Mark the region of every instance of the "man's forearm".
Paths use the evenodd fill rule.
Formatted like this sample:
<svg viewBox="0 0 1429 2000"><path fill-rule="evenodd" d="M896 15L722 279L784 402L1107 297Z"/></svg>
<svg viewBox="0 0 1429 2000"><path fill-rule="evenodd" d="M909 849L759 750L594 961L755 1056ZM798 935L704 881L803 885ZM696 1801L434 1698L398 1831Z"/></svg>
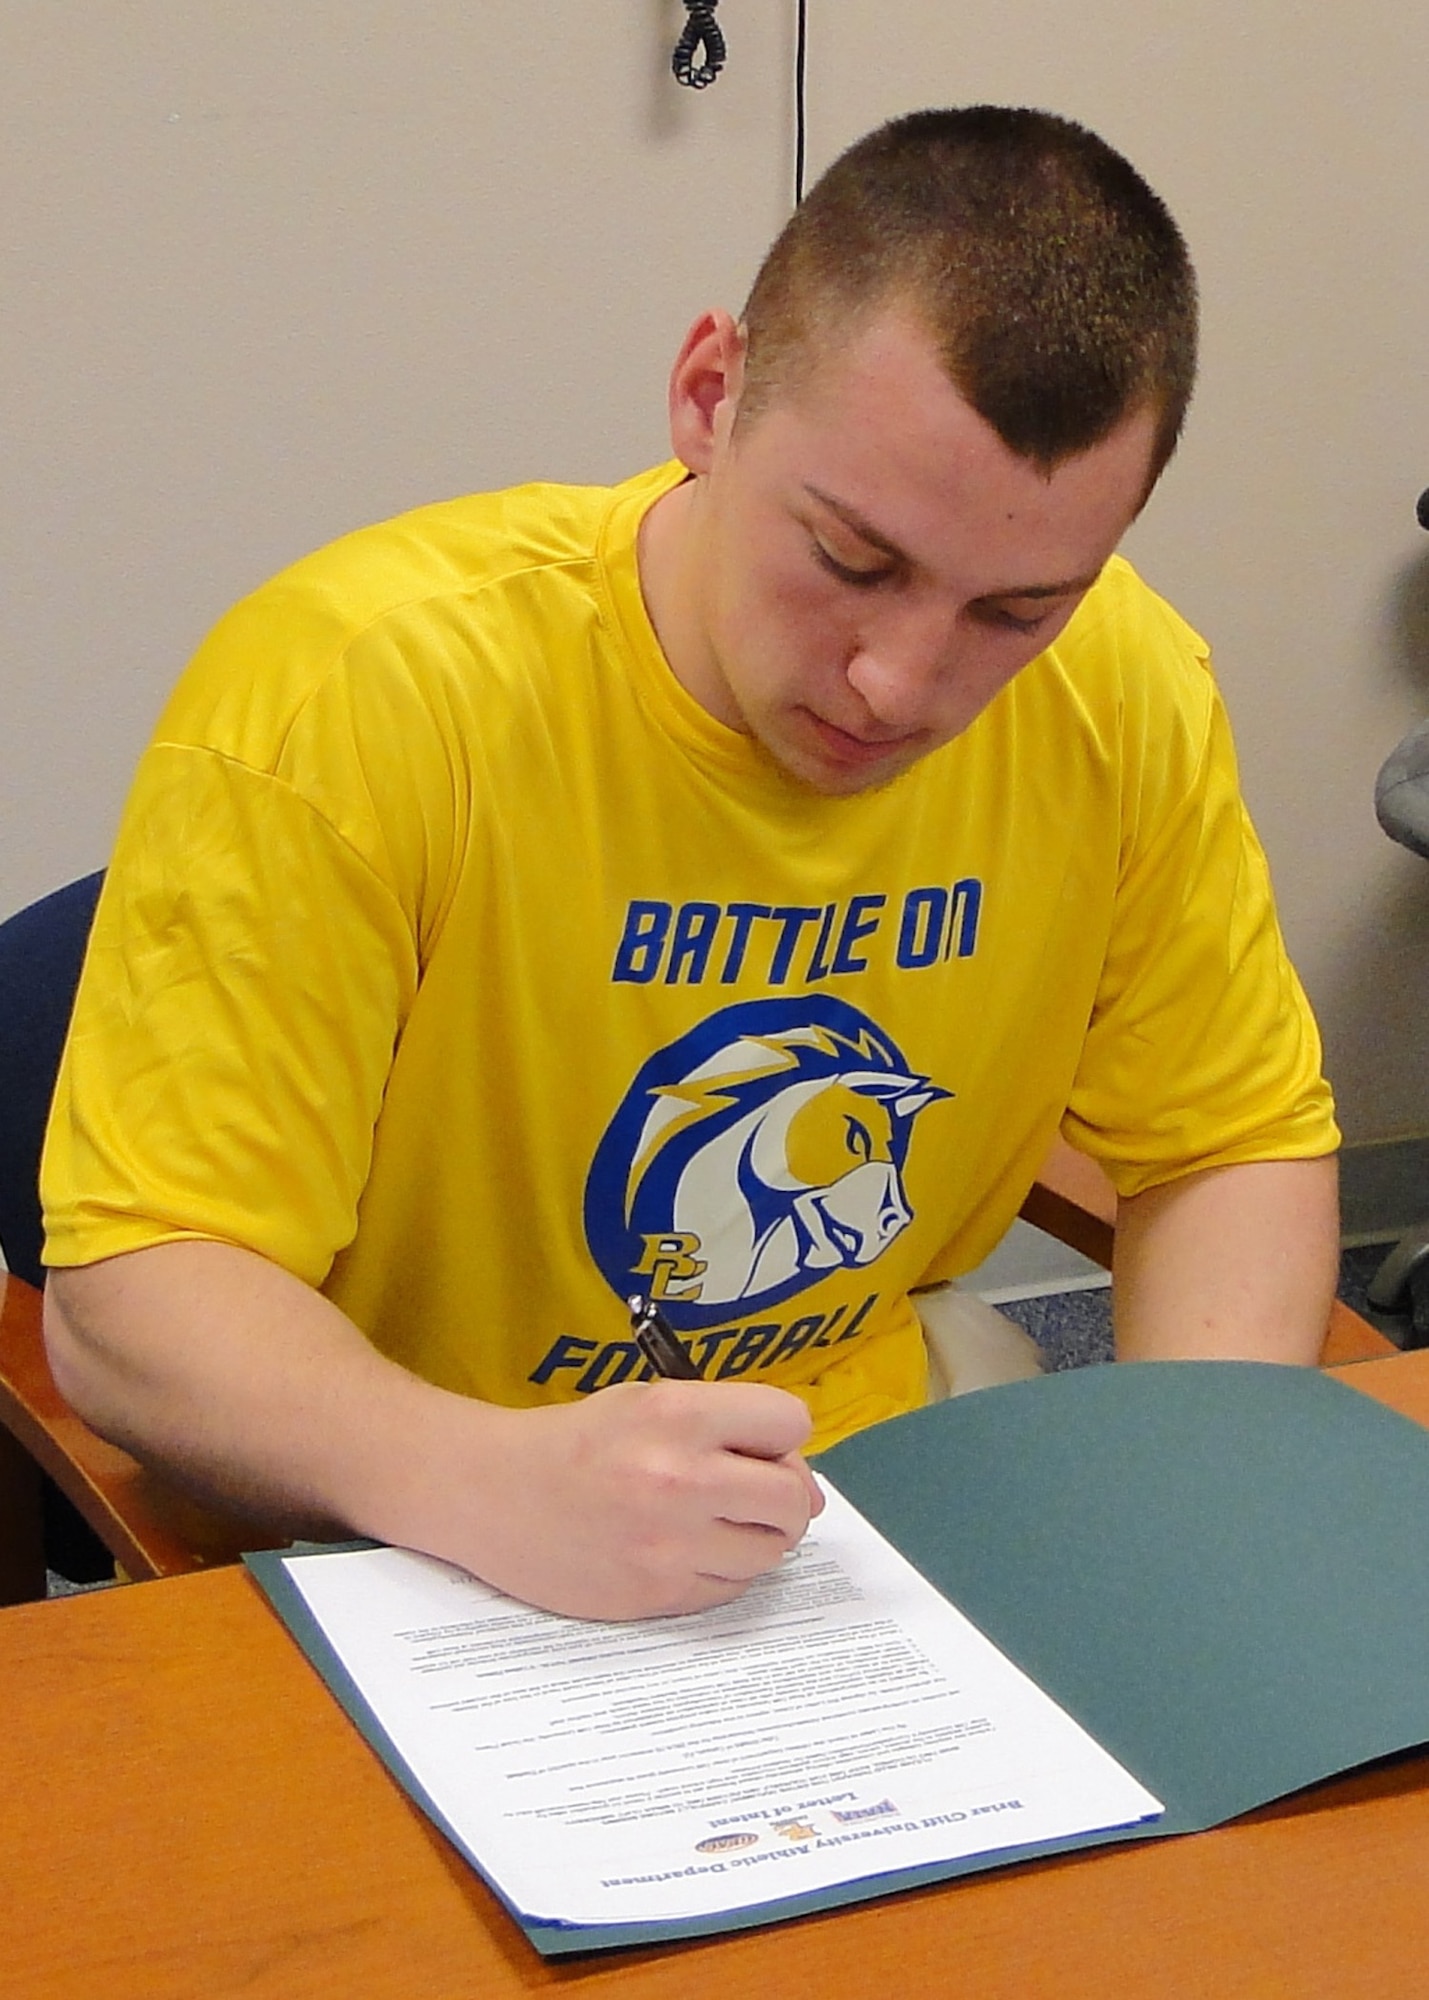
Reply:
<svg viewBox="0 0 1429 2000"><path fill-rule="evenodd" d="M1254 1163L1196 1173L1119 1203L1112 1284L1117 1352L1120 1359L1235 1358L1314 1364L1323 1346L1338 1269L1337 1159L1333 1156L1315 1160Z"/></svg>
<svg viewBox="0 0 1429 2000"><path fill-rule="evenodd" d="M334 1305L290 1274L251 1252L214 1242L186 1241L152 1247L81 1269L52 1272L46 1291L45 1330L52 1368L63 1394L98 1432L161 1469L200 1498L291 1532L354 1527L363 1502L378 1504L403 1456L402 1437L431 1423L439 1394L382 1357Z"/></svg>

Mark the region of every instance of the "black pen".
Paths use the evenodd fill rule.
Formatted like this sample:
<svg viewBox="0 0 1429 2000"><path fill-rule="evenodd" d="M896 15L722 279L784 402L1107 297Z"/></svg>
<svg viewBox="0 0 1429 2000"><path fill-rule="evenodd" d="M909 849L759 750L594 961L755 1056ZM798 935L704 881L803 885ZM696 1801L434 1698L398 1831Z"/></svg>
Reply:
<svg viewBox="0 0 1429 2000"><path fill-rule="evenodd" d="M637 1293L627 1299L635 1341L658 1377L677 1380L703 1380L702 1376L683 1344L674 1333L653 1299Z"/></svg>

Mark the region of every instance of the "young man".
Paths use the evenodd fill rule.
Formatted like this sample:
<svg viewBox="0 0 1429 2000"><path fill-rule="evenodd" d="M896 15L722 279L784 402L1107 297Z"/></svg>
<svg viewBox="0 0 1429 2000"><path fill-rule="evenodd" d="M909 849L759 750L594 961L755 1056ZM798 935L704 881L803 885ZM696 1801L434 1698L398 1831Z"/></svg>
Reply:
<svg viewBox="0 0 1429 2000"><path fill-rule="evenodd" d="M1315 1359L1335 1267L1333 1125L1312 1022L1284 954L1202 642L1112 554L1174 447L1193 379L1194 281L1175 224L1128 165L1085 131L1042 114L986 109L906 118L855 146L824 178L766 260L741 323L711 311L690 330L670 380L674 463L607 493L539 487L441 505L353 536L296 566L221 622L175 694L141 770L99 914L46 1153L50 1348L62 1387L95 1426L215 1497L288 1522L335 1524L445 1556L532 1602L587 1616L673 1612L729 1598L798 1540L818 1499L800 1453L922 1400L926 1360L909 1291L972 1266L1003 1233L1058 1128L1109 1167L1122 1195L1115 1293L1122 1355ZM625 1301L656 1296L706 1379L645 1380Z"/></svg>

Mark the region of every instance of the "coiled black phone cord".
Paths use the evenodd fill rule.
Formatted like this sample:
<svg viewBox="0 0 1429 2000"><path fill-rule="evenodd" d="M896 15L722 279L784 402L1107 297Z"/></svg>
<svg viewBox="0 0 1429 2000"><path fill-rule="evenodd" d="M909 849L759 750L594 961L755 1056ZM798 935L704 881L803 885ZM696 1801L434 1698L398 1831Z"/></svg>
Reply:
<svg viewBox="0 0 1429 2000"><path fill-rule="evenodd" d="M673 52L671 64L674 75L680 84L697 90L706 88L716 79L726 61L726 45L716 19L717 0L685 0L687 11L686 24ZM703 48L703 59L696 63L696 55Z"/></svg>

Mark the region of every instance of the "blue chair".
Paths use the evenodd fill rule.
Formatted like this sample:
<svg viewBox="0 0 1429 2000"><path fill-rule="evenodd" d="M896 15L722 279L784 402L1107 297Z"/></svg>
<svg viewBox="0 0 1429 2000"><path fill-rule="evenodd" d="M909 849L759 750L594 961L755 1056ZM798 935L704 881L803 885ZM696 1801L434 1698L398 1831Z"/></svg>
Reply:
<svg viewBox="0 0 1429 2000"><path fill-rule="evenodd" d="M44 1595L46 1567L81 1583L113 1575L117 1562L132 1579L178 1574L237 1559L244 1548L271 1546L275 1538L250 1525L204 1510L89 1429L59 1395L49 1371L41 1333L42 1227L38 1187L39 1160L55 1079L102 877L98 873L70 884L0 924L0 1246L10 1273L0 1284L0 1603Z"/></svg>
<svg viewBox="0 0 1429 2000"><path fill-rule="evenodd" d="M0 924L0 1133L0 1248L9 1270L39 1289L45 1280L41 1260L43 1237L38 1190L38 1165L55 1079L103 874L96 873L69 884Z"/></svg>
<svg viewBox="0 0 1429 2000"><path fill-rule="evenodd" d="M69 884L0 924L0 1215L0 1250L10 1271L39 1290L45 1281L41 1259L43 1235L38 1188L38 1165L55 1078L103 874L96 873ZM95 1581L112 1572L113 1558L74 1506L47 1477L41 1487L44 1556L47 1566L76 1581Z"/></svg>

